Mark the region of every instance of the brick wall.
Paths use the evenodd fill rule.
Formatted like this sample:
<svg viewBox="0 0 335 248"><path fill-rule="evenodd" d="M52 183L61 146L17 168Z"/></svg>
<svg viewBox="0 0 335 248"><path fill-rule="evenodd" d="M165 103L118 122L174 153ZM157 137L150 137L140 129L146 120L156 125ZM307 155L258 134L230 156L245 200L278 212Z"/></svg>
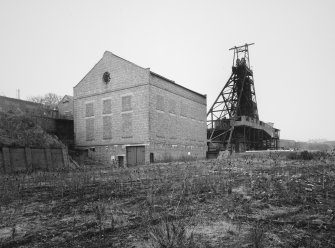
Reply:
<svg viewBox="0 0 335 248"><path fill-rule="evenodd" d="M148 85L134 88L121 90L116 92L111 92L95 96L75 100L75 138L77 146L90 146L101 145L142 143L149 141L148 116ZM131 93L132 110L122 111L122 96L126 95ZM93 120L94 130L93 138L87 141L86 132L86 120ZM94 107L94 115L89 117L85 117L85 109L87 101L93 103ZM111 112L108 114L103 114L103 101L106 99L111 99ZM105 125L111 126L111 133L107 135L107 131L104 127L104 118L105 120ZM110 117L110 122L108 122L106 117Z"/></svg>
<svg viewBox="0 0 335 248"><path fill-rule="evenodd" d="M206 148L206 97L205 97L174 84L152 73L150 76L150 147L149 151L154 153L155 160L162 160L166 157L171 157L178 160L178 157L191 156L201 158L205 158Z"/></svg>
<svg viewBox="0 0 335 248"><path fill-rule="evenodd" d="M88 155L89 157L101 162L105 164L109 164L109 165L117 167L118 165L118 156L123 157L124 161L123 167L124 166L126 165L126 146L124 145L109 145L103 146L99 145L101 146L96 146L95 145L94 150L89 149L88 151Z"/></svg>
<svg viewBox="0 0 335 248"><path fill-rule="evenodd" d="M123 59L116 56L109 52L105 52L103 57L78 85L74 87L74 116L75 142L77 146L89 147L90 146L128 144L133 144L147 142L149 141L149 136L148 93L149 95L148 77L149 71ZM93 139L87 141L86 132L86 120L93 119ZM86 116L86 108L87 104L93 104L93 115ZM107 70L110 74L110 82L106 84L101 77ZM111 130L106 129L111 126Z"/></svg>
<svg viewBox="0 0 335 248"><path fill-rule="evenodd" d="M136 86L148 84L149 74L149 69L145 69L138 66L115 55L110 52L106 51L101 59L88 73L74 88L74 100L91 96L102 94L109 92L113 92L127 88L137 87ZM110 83L105 83L102 77L105 72L110 72Z"/></svg>

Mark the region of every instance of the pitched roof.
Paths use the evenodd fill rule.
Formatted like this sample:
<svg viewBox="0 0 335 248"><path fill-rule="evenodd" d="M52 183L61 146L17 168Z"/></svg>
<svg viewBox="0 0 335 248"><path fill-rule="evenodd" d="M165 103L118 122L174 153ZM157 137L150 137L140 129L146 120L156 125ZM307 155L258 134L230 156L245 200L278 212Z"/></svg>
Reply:
<svg viewBox="0 0 335 248"><path fill-rule="evenodd" d="M73 100L73 96L67 95L65 95L59 102L58 104L64 103L64 100L68 99L68 101L69 101Z"/></svg>
<svg viewBox="0 0 335 248"><path fill-rule="evenodd" d="M206 98L206 95L201 94L192 90L181 85L176 83L176 82L165 77L161 75L150 70L151 69L149 68L145 68L138 65L117 55L116 55L109 51L105 51L104 56L107 53L109 53L117 57L134 65L143 69L149 69L150 71L150 74L165 80L166 81L187 90L200 96Z"/></svg>
<svg viewBox="0 0 335 248"><path fill-rule="evenodd" d="M193 93L205 98L207 97L206 94L201 94L183 86L179 84L178 84L174 81L162 76L161 75L151 71L150 68L145 68L138 65L115 54L111 52L106 50L103 55L103 56L91 69L83 78L83 79L79 81L79 82L75 87L84 79L89 72L93 70L93 69L102 59L106 54L110 54L125 61L138 67L142 69L149 70L150 74L154 76L158 77L164 80L177 86L187 90Z"/></svg>

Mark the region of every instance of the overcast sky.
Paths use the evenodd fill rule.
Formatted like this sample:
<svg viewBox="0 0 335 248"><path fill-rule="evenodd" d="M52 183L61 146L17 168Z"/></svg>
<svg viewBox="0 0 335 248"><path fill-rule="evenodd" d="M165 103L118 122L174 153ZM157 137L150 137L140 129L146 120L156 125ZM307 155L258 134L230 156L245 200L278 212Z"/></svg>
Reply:
<svg viewBox="0 0 335 248"><path fill-rule="evenodd" d="M211 106L231 74L232 54L229 48L247 43L256 42L250 49L250 60L254 73L256 94L260 119L266 122L274 122L276 127L281 129L281 138L304 141L309 139L322 138L335 141L335 80L333 75L335 56L335 1L329 0L309 1L305 0L287 1L225 1L197 0L155 1L142 0L96 1L0 0L0 94L10 97L16 97L16 89L20 89L22 99L51 92L61 95L68 94L73 95L73 88L102 56L105 50L145 67L199 93L207 94L207 108Z"/></svg>

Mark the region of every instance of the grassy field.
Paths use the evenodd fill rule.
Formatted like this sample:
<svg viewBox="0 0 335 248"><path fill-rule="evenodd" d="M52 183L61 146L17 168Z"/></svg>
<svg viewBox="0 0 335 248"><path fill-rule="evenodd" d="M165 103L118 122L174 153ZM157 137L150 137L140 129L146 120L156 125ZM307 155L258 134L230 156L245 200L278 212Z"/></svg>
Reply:
<svg viewBox="0 0 335 248"><path fill-rule="evenodd" d="M0 176L0 247L161 247L335 247L335 163L332 157L309 160L281 160L277 158L266 158L260 159L247 157L242 159L237 158L220 161L213 160L176 163L155 164L127 169L113 169L99 165L87 164L80 169L66 172L42 172L26 175Z"/></svg>

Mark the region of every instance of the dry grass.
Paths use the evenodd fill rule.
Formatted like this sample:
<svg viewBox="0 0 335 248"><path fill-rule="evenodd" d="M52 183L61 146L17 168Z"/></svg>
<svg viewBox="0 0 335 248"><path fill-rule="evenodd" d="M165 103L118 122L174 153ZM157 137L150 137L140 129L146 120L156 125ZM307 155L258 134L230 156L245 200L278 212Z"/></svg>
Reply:
<svg viewBox="0 0 335 248"><path fill-rule="evenodd" d="M332 234L335 229L334 221L335 207L335 168L333 160L284 160L277 158L239 158L223 161L198 161L178 163L158 164L127 169L115 169L99 166L85 166L81 170L68 172L40 172L27 175L1 176L0 183L1 210L0 215L0 241L3 247L35 246L75 247L213 247L297 247L301 244L307 247L333 247L335 241ZM224 227L221 223L229 223L229 228Z"/></svg>

